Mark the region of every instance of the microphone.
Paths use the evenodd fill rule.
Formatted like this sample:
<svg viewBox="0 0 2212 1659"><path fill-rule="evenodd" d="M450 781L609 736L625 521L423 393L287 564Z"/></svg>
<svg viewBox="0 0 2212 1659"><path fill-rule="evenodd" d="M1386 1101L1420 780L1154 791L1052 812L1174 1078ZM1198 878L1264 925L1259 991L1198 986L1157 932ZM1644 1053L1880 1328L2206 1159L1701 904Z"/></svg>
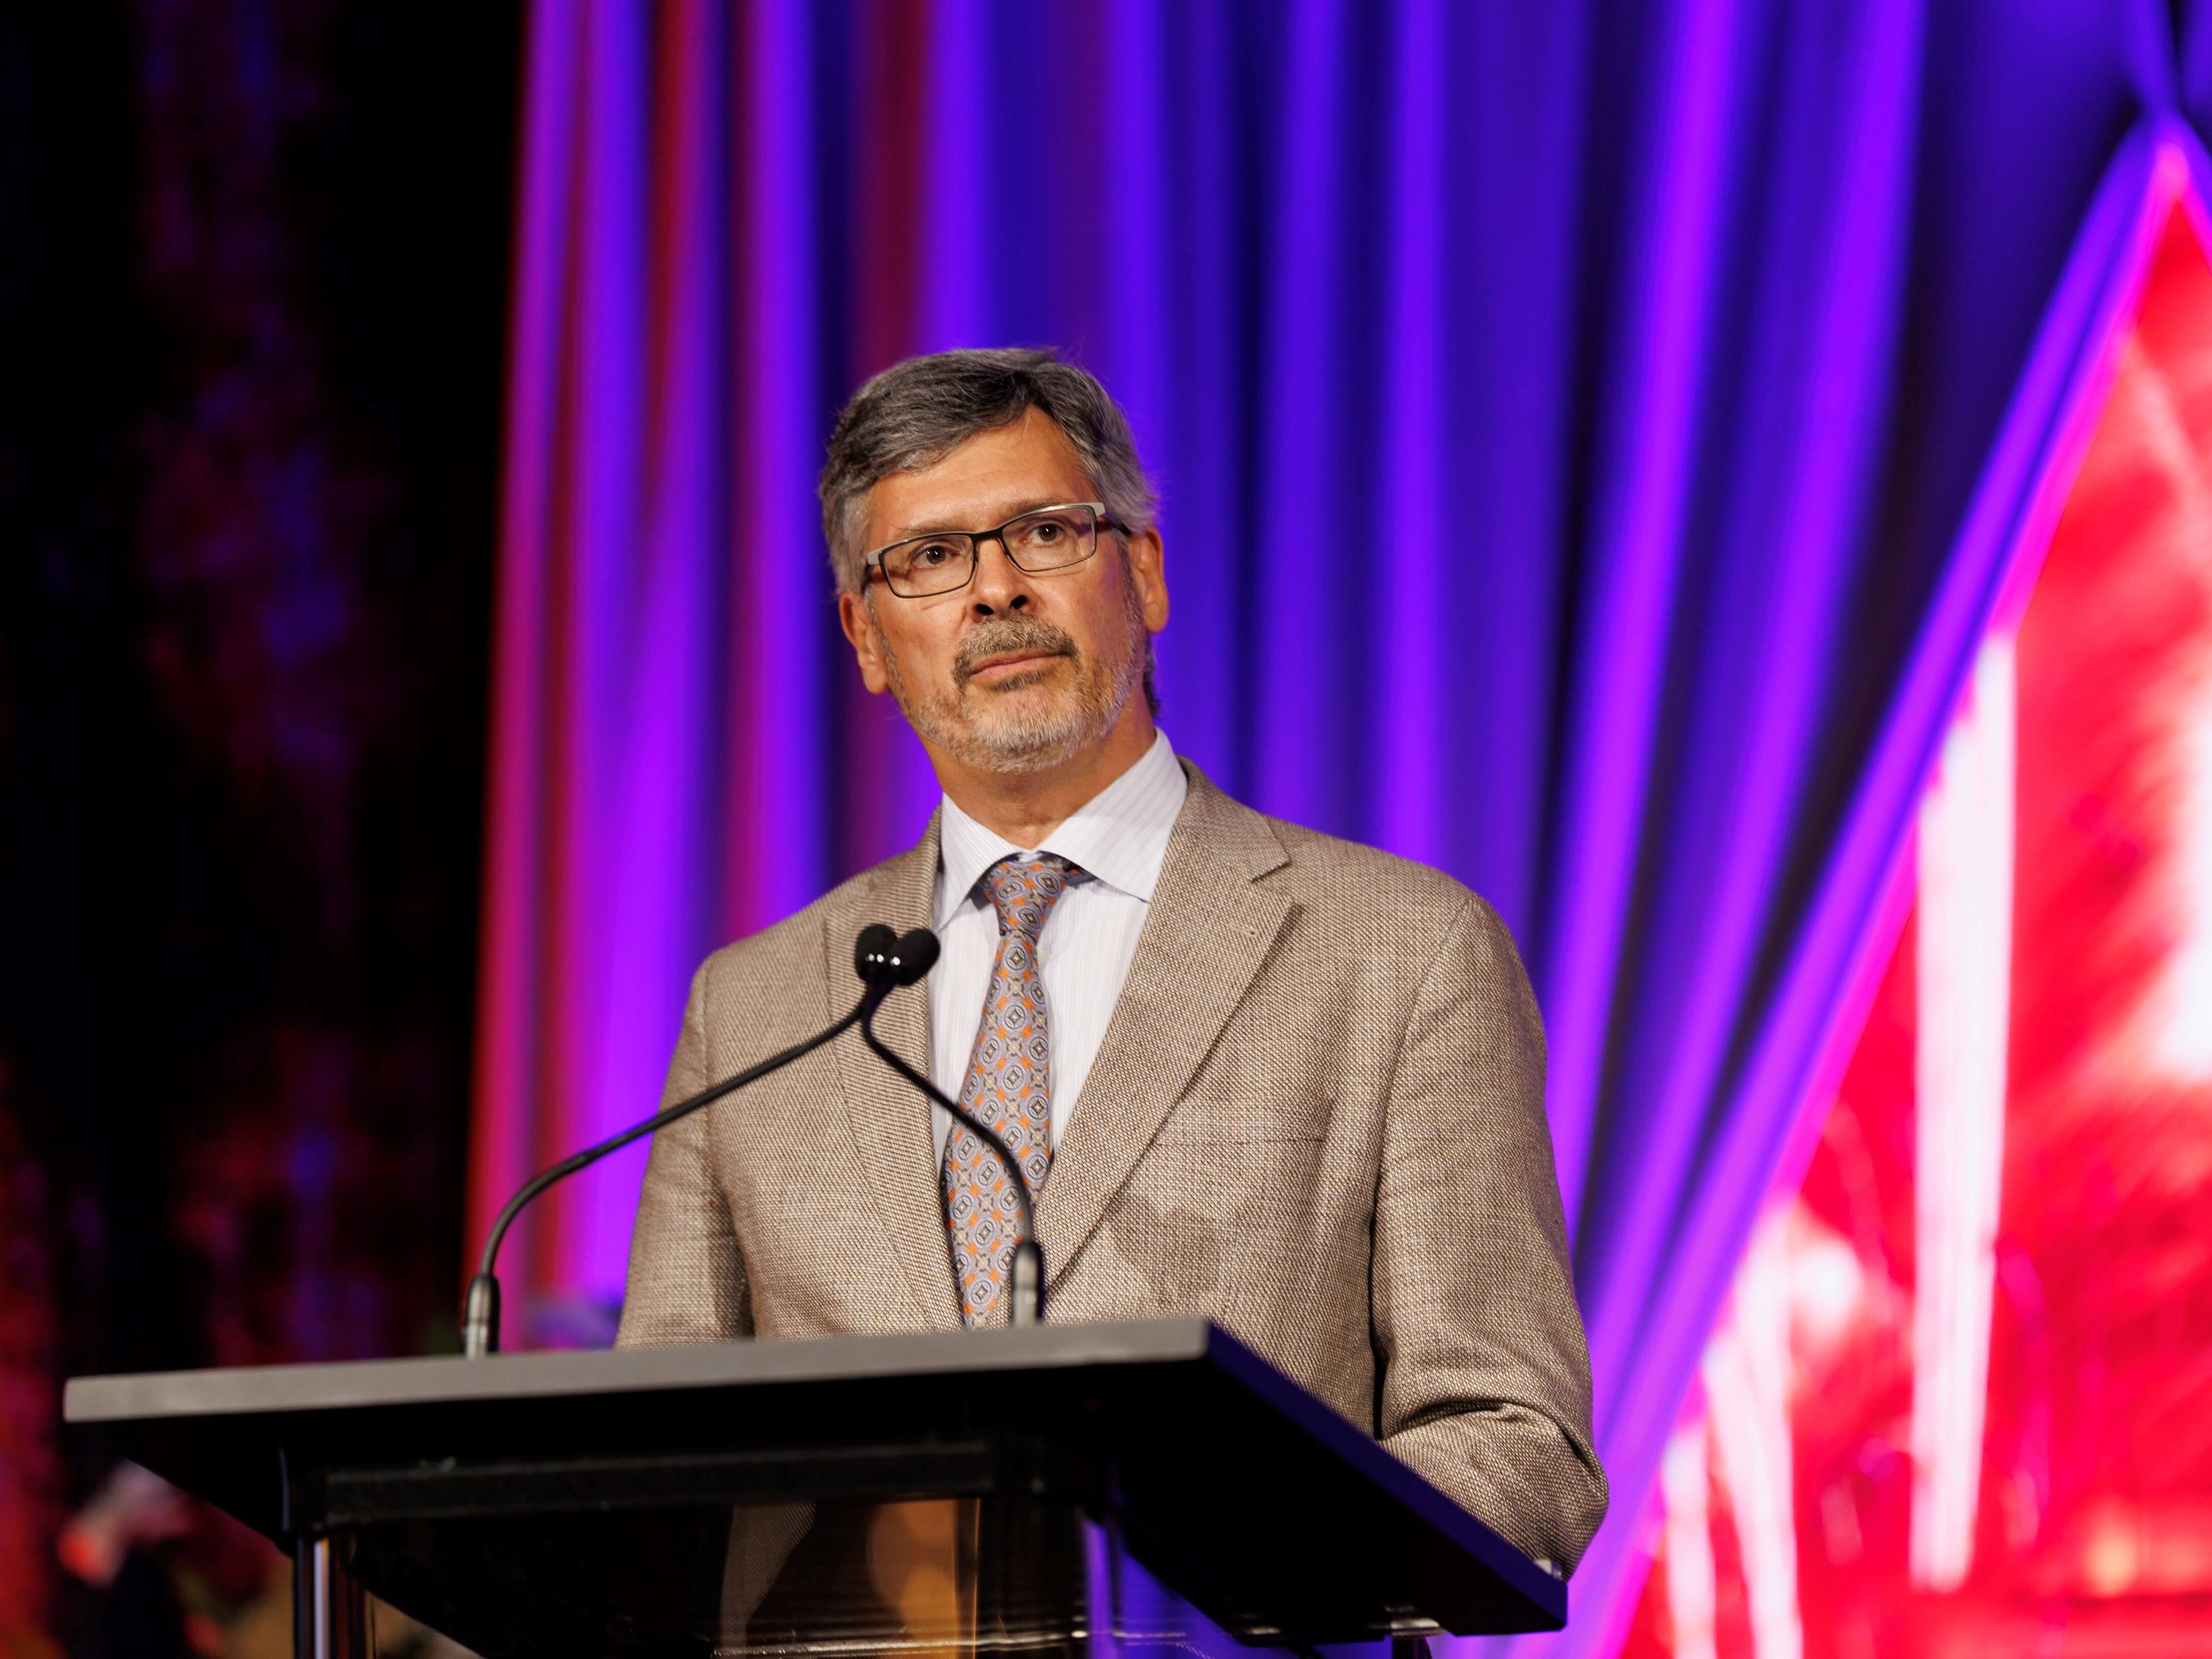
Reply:
<svg viewBox="0 0 2212 1659"><path fill-rule="evenodd" d="M805 1056L859 1023L865 1024L892 989L920 980L938 955L936 937L921 929L902 939L887 926L877 922L863 928L855 943L854 966L867 989L848 1014L817 1034L641 1121L538 1174L516 1192L497 1216L484 1244L478 1271L468 1287L462 1325L463 1355L474 1359L499 1351L501 1292L495 1272L497 1255L507 1232L524 1208L550 1187L618 1150ZM927 940L927 955L913 967L916 937Z"/></svg>
<svg viewBox="0 0 2212 1659"><path fill-rule="evenodd" d="M1032 1199L1019 1164L1001 1134L954 1101L879 1040L872 1026L881 997L859 1012L859 1021L865 1042L882 1060L998 1154L1017 1196L1022 1235L1016 1246L1010 1283L1011 1322L1020 1326L1042 1322L1045 1303L1045 1265L1036 1233ZM896 985L913 984L927 975L940 954L939 941L932 931L921 927L888 943L878 939L875 961ZM868 977L869 967L860 966L863 979Z"/></svg>
<svg viewBox="0 0 2212 1659"><path fill-rule="evenodd" d="M884 923L872 923L863 928L855 943L855 972L872 988L880 984L887 996L889 990L918 983L934 965L940 952L939 939L928 928L918 928L901 937Z"/></svg>

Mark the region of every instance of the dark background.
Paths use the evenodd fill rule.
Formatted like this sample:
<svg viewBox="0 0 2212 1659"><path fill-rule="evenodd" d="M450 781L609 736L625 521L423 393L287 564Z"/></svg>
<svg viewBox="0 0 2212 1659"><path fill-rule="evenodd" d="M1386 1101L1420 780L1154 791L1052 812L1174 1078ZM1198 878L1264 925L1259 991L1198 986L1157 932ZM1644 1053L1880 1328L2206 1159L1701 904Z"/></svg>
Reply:
<svg viewBox="0 0 2212 1659"><path fill-rule="evenodd" d="M460 1273L488 662L520 26L509 5L146 0L0 12L0 1648L27 1606L74 1651L123 1651L52 1564L55 1530L106 1472L96 1451L55 1437L60 1377L77 1372L414 1352L447 1342Z"/></svg>

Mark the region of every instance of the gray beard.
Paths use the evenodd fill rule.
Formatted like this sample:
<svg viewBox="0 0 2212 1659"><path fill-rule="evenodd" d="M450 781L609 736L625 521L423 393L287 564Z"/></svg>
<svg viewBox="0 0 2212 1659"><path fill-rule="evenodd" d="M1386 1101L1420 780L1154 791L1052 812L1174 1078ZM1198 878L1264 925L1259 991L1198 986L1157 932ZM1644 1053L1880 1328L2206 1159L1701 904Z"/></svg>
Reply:
<svg viewBox="0 0 2212 1659"><path fill-rule="evenodd" d="M1139 599L1132 583L1125 586L1127 631L1122 649L1110 664L1083 654L1067 632L1041 619L1017 615L983 622L967 637L955 661L952 689L918 697L905 682L894 653L883 653L892 696L910 724L927 741L978 770L1005 774L1040 771L1062 763L1111 732L1142 682L1147 640ZM970 678L981 659L1014 651L1051 652L1071 661L1073 685L1042 702L1020 695L1030 680L975 692Z"/></svg>

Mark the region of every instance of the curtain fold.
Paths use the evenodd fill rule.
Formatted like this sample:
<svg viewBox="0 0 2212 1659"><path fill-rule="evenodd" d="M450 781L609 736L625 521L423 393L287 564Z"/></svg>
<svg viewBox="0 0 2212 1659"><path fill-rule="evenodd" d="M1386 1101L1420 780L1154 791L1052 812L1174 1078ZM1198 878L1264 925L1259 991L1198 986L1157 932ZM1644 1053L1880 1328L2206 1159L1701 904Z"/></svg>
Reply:
<svg viewBox="0 0 2212 1659"><path fill-rule="evenodd" d="M2159 144L2142 112L2206 103L2204 7L2059 0L2027 14L1998 0L1689 0L1170 5L1166 0L623 5L538 0L531 18L519 198L472 1201L477 1226L531 1170L649 1109L696 961L914 838L935 788L894 710L861 693L836 623L811 487L833 411L864 376L914 349L1050 343L1098 371L1124 400L1161 489L1173 617L1158 647L1164 726L1181 749L1250 805L1443 866L1496 902L1527 955L1552 1036L1550 1107L1596 1373L1601 1446L1616 1478L1614 1514L1577 1580L1571 1651L1593 1651L1635 1563L1647 1488L1717 1300L1829 1047L1857 957L1877 933L1917 781L2112 314ZM637 1157L556 1194L511 1248L521 1308L618 1297Z"/></svg>

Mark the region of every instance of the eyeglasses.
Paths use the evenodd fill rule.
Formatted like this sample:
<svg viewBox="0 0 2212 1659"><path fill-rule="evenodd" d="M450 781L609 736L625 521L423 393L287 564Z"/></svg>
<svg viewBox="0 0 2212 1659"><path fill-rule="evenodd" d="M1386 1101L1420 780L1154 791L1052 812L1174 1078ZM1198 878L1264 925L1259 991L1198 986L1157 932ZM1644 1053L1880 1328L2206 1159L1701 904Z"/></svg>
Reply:
<svg viewBox="0 0 2212 1659"><path fill-rule="evenodd" d="M930 597L960 591L974 579L983 541L997 539L1010 562L1026 574L1042 574L1080 564L1095 556L1100 527L1123 533L1125 527L1107 518L1103 502L1079 502L1035 508L994 528L970 532L944 532L901 540L864 554L864 570L880 576L893 593L904 598Z"/></svg>

